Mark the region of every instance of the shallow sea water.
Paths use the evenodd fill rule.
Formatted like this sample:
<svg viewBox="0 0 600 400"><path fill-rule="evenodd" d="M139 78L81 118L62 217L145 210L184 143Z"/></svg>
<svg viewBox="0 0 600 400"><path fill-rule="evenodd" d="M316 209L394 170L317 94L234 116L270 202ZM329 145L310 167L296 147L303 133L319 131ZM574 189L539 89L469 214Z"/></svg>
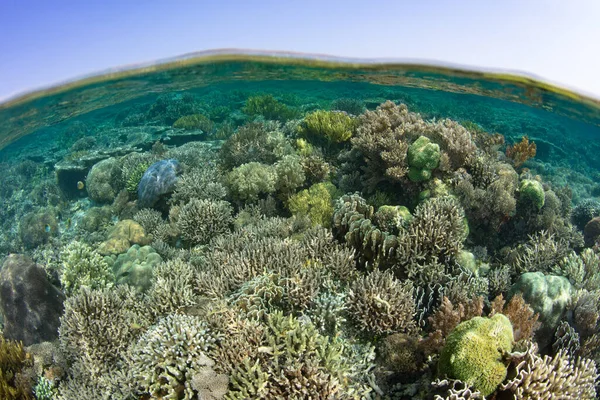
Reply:
<svg viewBox="0 0 600 400"><path fill-rule="evenodd" d="M301 57L289 54L211 53L85 78L0 103L0 309L3 321L0 348L0 399L458 399L595 398L600 342L600 101L528 78L438 66Z"/></svg>

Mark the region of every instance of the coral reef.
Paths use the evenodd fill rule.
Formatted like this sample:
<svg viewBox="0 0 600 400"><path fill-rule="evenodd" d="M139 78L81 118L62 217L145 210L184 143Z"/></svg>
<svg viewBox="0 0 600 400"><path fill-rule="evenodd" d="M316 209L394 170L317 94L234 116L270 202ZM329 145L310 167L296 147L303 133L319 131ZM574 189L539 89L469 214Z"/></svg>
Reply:
<svg viewBox="0 0 600 400"><path fill-rule="evenodd" d="M114 281L114 276L108 264L100 254L87 244L75 241L65 246L60 255L60 259L62 264L60 280L65 293L69 295L76 292L82 287L87 287L91 289L100 289L111 285Z"/></svg>

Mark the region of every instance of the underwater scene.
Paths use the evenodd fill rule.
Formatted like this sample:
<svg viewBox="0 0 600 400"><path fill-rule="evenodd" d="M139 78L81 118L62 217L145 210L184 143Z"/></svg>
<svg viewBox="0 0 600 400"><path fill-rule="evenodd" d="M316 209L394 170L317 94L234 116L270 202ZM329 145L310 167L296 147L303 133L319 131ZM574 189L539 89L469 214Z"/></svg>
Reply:
<svg viewBox="0 0 600 400"><path fill-rule="evenodd" d="M437 66L275 55L212 53L89 77L5 101L0 107L0 399L74 400L79 399L517 399L596 399L600 353L600 101L526 77Z"/></svg>

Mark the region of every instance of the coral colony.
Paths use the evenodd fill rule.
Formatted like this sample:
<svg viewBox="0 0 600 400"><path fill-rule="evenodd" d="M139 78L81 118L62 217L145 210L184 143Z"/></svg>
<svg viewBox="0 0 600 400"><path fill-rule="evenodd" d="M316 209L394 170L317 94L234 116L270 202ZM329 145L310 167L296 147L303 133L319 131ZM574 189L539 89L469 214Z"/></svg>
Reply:
<svg viewBox="0 0 600 400"><path fill-rule="evenodd" d="M0 399L7 399L535 399L596 399L600 353L600 230L600 164L593 154L570 150L584 139L569 136L564 120L548 111L522 112L527 106L485 97L376 84L312 81L300 86L236 80L214 89L156 94L101 107L31 133L40 140L21 139L1 150L0 249L4 260L0 274L0 309L3 317L0 341ZM588 132L600 133L592 123Z"/></svg>

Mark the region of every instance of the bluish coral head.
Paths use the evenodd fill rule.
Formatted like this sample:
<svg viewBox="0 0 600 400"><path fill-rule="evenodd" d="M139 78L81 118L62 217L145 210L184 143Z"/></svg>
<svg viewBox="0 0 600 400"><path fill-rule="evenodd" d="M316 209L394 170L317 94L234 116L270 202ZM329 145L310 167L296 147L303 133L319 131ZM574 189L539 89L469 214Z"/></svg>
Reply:
<svg viewBox="0 0 600 400"><path fill-rule="evenodd" d="M138 186L138 206L141 208L148 208L154 206L160 198L162 196L173 191L179 175L182 171L182 167L178 161L173 159L162 160L150 165L142 177Z"/></svg>

